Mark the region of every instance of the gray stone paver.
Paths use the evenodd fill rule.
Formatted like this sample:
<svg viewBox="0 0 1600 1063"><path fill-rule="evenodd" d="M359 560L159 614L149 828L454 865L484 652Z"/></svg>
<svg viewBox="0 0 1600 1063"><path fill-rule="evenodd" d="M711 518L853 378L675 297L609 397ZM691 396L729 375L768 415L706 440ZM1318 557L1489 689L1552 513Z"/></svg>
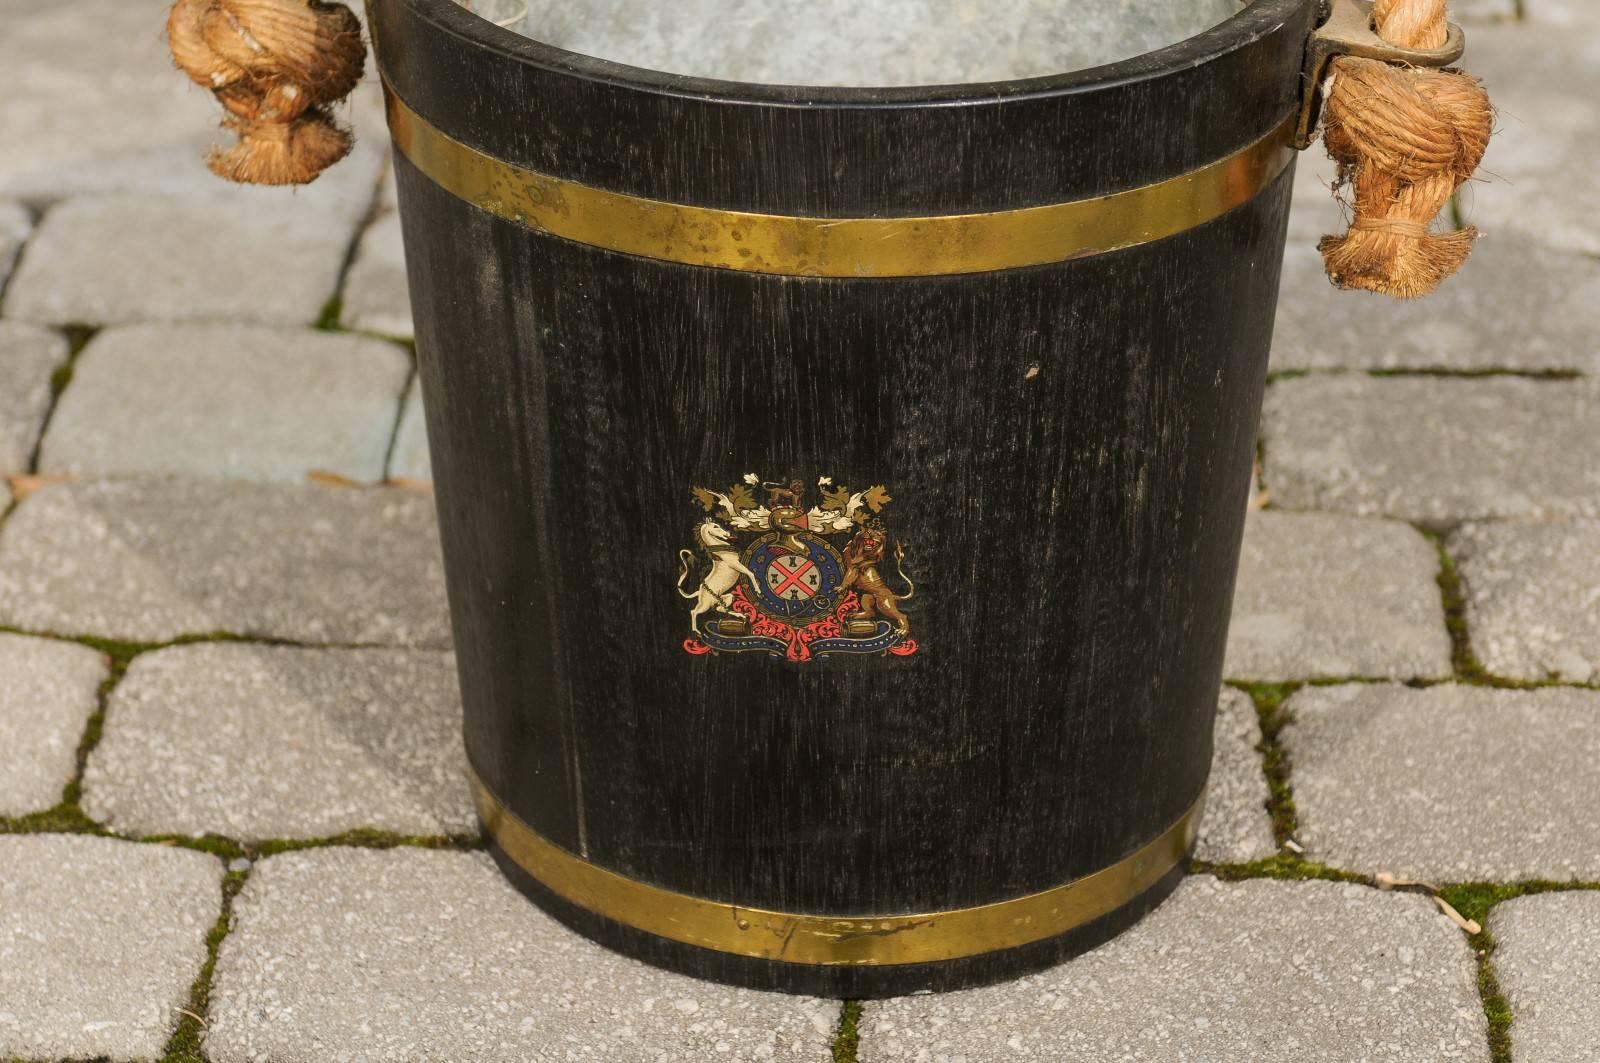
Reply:
<svg viewBox="0 0 1600 1063"><path fill-rule="evenodd" d="M380 481L410 363L405 351L385 341L316 331L229 324L168 325L154 324L110 329L96 336L78 358L72 383L59 402L40 452L40 471L88 474L176 474L298 481L317 470L364 482Z"/></svg>
<svg viewBox="0 0 1600 1063"><path fill-rule="evenodd" d="M1588 0L1525 0L1529 20L1537 25L1592 28L1600 25L1600 10Z"/></svg>
<svg viewBox="0 0 1600 1063"><path fill-rule="evenodd" d="M393 207L384 207L377 218L362 235L344 287L342 310L343 327L390 336L409 338L414 334L399 215Z"/></svg>
<svg viewBox="0 0 1600 1063"><path fill-rule="evenodd" d="M329 213L285 204L276 212L206 199L191 200L124 193L76 198L52 207L45 215L9 288L2 308L7 316L47 324L105 325L156 320L226 320L288 325L315 324L323 307L335 293L354 226Z"/></svg>
<svg viewBox="0 0 1600 1063"><path fill-rule="evenodd" d="M159 478L55 484L31 493L0 526L0 626L146 642L217 632L317 643L445 647L450 640L433 500L425 494L396 490Z"/></svg>
<svg viewBox="0 0 1600 1063"><path fill-rule="evenodd" d="M1575 1063L1600 1059L1600 968L1593 960L1600 951L1600 892L1574 891L1521 897L1499 904L1493 909L1487 926L1497 941L1492 964L1513 1011L1512 1043L1517 1063Z"/></svg>
<svg viewBox="0 0 1600 1063"><path fill-rule="evenodd" d="M198 852L78 835L0 836L0 1058L152 1060L160 1057L206 957L205 939L220 909L223 866L215 857Z"/></svg>
<svg viewBox="0 0 1600 1063"><path fill-rule="evenodd" d="M61 801L64 786L71 780L76 766L76 751L88 719L96 709L99 686L108 673L106 658L95 650L72 643L0 633L0 816L16 816L53 807Z"/></svg>
<svg viewBox="0 0 1600 1063"><path fill-rule="evenodd" d="M1466 21L1475 20L1496 21L1516 17L1516 0L1452 0L1449 6L1451 18Z"/></svg>
<svg viewBox="0 0 1600 1063"><path fill-rule="evenodd" d="M22 247L33 228L32 216L19 204L0 200L0 291L3 289Z"/></svg>
<svg viewBox="0 0 1600 1063"><path fill-rule="evenodd" d="M986 989L866 1003L859 1052L862 1063L1164 1063L1168 1061L1315 1060L1319 1063L1485 1061L1489 1058L1471 951L1462 935L1423 898L1337 883L1252 881L1228 884L1201 875L1185 881L1170 900L1130 932L1085 956L1038 975Z"/></svg>
<svg viewBox="0 0 1600 1063"><path fill-rule="evenodd" d="M1310 248L1314 254L1319 236L1339 229L1345 215L1331 188L1338 168L1319 143L1296 157L1292 191L1292 208L1289 221L1288 247L1292 249ZM1292 295L1286 288L1282 295ZM1323 284L1328 284L1324 274Z"/></svg>
<svg viewBox="0 0 1600 1063"><path fill-rule="evenodd" d="M380 93L370 82L337 111L358 130L357 148L350 157L305 189L243 188L218 181L203 163L209 145L230 139L217 128L221 111L209 94L173 70L162 30L168 5L164 0L61 0L48 6L10 0L0 10L0 144L0 196L50 208L0 308L7 316L51 323L102 324L141 320L216 319L309 325L335 293L344 257L369 206L387 154Z"/></svg>
<svg viewBox="0 0 1600 1063"><path fill-rule="evenodd" d="M840 1008L827 1001L727 988L661 971L616 955L565 929L511 890L485 854L402 849L379 851L324 849L276 856L260 862L234 905L234 932L222 943L205 1044L212 1063L402 1060L485 1063L592 1059L616 1063L701 1063L710 1059L771 1063L826 1063Z"/></svg>
<svg viewBox="0 0 1600 1063"><path fill-rule="evenodd" d="M1461 193L1462 214L1468 223L1491 235L1518 234L1549 246L1552 250L1588 256L1600 255L1600 222L1587 207L1600 193L1600 178L1582 172L1570 179L1556 174L1535 173L1505 178L1491 174L1477 179ZM1517 117L1501 119L1501 130L1513 130L1518 124Z"/></svg>
<svg viewBox="0 0 1600 1063"><path fill-rule="evenodd" d="M1407 369L1469 371L1491 370L1600 372L1600 263L1589 257L1546 248L1515 232L1497 232L1480 240L1466 266L1428 299L1402 302L1367 294L1341 291L1327 283L1322 258L1312 241L1292 239L1287 251L1271 361L1273 371L1325 369ZM1547 284L1512 284L1508 277L1548 277Z"/></svg>
<svg viewBox="0 0 1600 1063"><path fill-rule="evenodd" d="M9 147L0 157L0 193L32 200L54 198L54 188L84 171L113 173L141 164L162 149L196 159L211 135L205 124L207 94L173 72L165 47L161 0L62 0L46 5L10 0L0 11L8 32L0 39L0 141ZM86 24L94 24L100 32L84 34Z"/></svg>
<svg viewBox="0 0 1600 1063"><path fill-rule="evenodd" d="M174 647L137 657L109 700L104 736L89 759L83 808L90 816L124 834L211 834L246 840L330 836L365 827L414 835L475 832L476 823L467 784L454 656L447 652L396 650L324 650L223 643Z"/></svg>
<svg viewBox="0 0 1600 1063"><path fill-rule="evenodd" d="M1282 734L1293 763L1292 783L1298 815L1297 837L1319 861L1363 873L1385 872L1437 882L1600 878L1600 693L1567 687L1520 691L1446 685L1421 690L1381 684L1304 688L1287 703L1293 719Z"/></svg>
<svg viewBox="0 0 1600 1063"><path fill-rule="evenodd" d="M426 481L432 479L426 424L419 380L414 380L408 393L399 424L390 463L389 475L393 478Z"/></svg>
<svg viewBox="0 0 1600 1063"><path fill-rule="evenodd" d="M217 129L221 111L212 97L173 70L162 30L167 4L161 0L64 0L46 5L10 0L0 10L0 142L0 196L49 208L0 309L18 319L85 325L152 320L224 319L273 323L313 323L336 290L347 251L370 204L388 153L378 86L368 82L338 114L358 129L355 153L304 189L229 186L205 169L206 148L230 138Z"/></svg>
<svg viewBox="0 0 1600 1063"><path fill-rule="evenodd" d="M1497 123L1479 175L1466 187L1472 196L1463 206L1481 207L1485 192L1515 194L1524 179L1558 177L1566 165L1584 158L1585 145L1566 142L1569 137L1581 132L1589 115L1587 102L1576 94L1600 84L1600 75L1582 65L1582 57L1591 50L1583 35L1536 25L1517 25L1491 33L1480 33L1473 43L1470 70L1486 84L1497 111ZM1530 65L1527 60L1530 49L1544 50L1551 62ZM1560 233L1534 233L1547 243L1560 241ZM1525 231L1513 225L1512 231Z"/></svg>
<svg viewBox="0 0 1600 1063"><path fill-rule="evenodd" d="M390 161L391 165L385 172L380 184L378 199L378 212L397 211L399 207L399 200L398 185L391 154Z"/></svg>
<svg viewBox="0 0 1600 1063"><path fill-rule="evenodd" d="M1496 130L1478 177L1468 187L1463 202L1466 219L1492 234L1517 232L1548 246L1589 254L1600 253L1600 220L1592 206L1600 197L1600 171L1597 167L1593 101L1600 92L1600 36L1592 31L1600 24L1591 13L1589 22L1562 26L1553 20L1504 25L1471 35L1467 67L1486 82L1497 111ZM1581 0L1567 10L1593 6Z"/></svg>
<svg viewBox="0 0 1600 1063"><path fill-rule="evenodd" d="M1249 515L1234 602L1224 674L1234 680L1273 681L1332 678L1439 678L1451 675L1451 646L1436 578L1439 563L1435 548L1415 529L1397 522L1334 515L1267 511Z"/></svg>
<svg viewBox="0 0 1600 1063"><path fill-rule="evenodd" d="M1479 178L1462 192L1464 220L1490 235L1516 233L1560 251L1590 256L1600 255L1600 221L1588 206L1600 198L1600 177L1593 172L1577 171L1573 175L1537 173L1512 177L1497 177L1489 170L1490 176ZM1517 120L1503 117L1500 129L1515 130Z"/></svg>
<svg viewBox="0 0 1600 1063"><path fill-rule="evenodd" d="M1322 374L1276 382L1268 389L1263 424L1266 447L1266 481L1275 505L1291 510L1318 509L1394 517L1440 527L1480 518L1555 515L1600 516L1600 380L1386 378L1355 374Z"/></svg>
<svg viewBox="0 0 1600 1063"><path fill-rule="evenodd" d="M1508 522L1465 526L1446 543L1460 570L1472 645L1481 663L1494 675L1523 680L1559 679L1583 684L1600 678L1600 521L1554 521L1545 523Z"/></svg>
<svg viewBox="0 0 1600 1063"><path fill-rule="evenodd" d="M52 375L69 358L69 346L64 336L50 330L22 323L0 320L0 476L27 472L52 402Z"/></svg>
<svg viewBox="0 0 1600 1063"><path fill-rule="evenodd" d="M385 153L382 110L376 85L364 86L353 104L336 107L338 118L357 127L357 147L352 156L304 189L242 188L217 180L204 165L208 147L231 139L217 129L221 112L211 95L174 70L164 35L167 0L56 0L48 4L8 0L0 8L0 120L0 196L40 206L81 195L124 192L227 203L239 211L292 213L302 210L328 211L354 225L366 212ZM95 34L83 33L86 25L96 26Z"/></svg>
<svg viewBox="0 0 1600 1063"><path fill-rule="evenodd" d="M1203 822L1194 854L1198 859L1215 863L1246 863L1273 855L1276 849L1271 819L1265 808L1270 794L1263 771L1261 755L1256 748L1262 739L1259 720L1254 704L1246 694L1232 688L1223 690L1219 702L1214 751Z"/></svg>

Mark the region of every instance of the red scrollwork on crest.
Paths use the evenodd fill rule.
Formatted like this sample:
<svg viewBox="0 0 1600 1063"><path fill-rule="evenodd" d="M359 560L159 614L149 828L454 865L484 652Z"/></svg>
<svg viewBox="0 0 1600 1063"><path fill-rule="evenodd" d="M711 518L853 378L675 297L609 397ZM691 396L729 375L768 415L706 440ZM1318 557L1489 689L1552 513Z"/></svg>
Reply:
<svg viewBox="0 0 1600 1063"><path fill-rule="evenodd" d="M843 618L860 607L858 597L854 592L847 593L829 616L799 627L769 617L759 611L740 585L732 590L732 610L749 620L751 635L774 638L787 644L786 659L802 664L812 659L810 644L819 639L838 638L843 632Z"/></svg>

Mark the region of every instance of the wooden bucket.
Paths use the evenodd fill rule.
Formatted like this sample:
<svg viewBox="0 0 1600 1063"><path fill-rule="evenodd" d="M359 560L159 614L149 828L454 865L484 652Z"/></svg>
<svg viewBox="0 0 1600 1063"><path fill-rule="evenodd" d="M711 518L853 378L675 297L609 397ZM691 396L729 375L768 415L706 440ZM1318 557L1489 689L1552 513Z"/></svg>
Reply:
<svg viewBox="0 0 1600 1063"><path fill-rule="evenodd" d="M1115 65L1046 79L940 88L804 89L698 80L583 58L519 37L441 0L371 0L377 57L386 86L471 758L482 819L510 881L565 923L629 955L712 979L817 994L869 996L970 985L1029 971L1107 939L1153 908L1179 881L1199 823L1290 199L1293 127L1317 0L1262 0L1198 38Z"/></svg>

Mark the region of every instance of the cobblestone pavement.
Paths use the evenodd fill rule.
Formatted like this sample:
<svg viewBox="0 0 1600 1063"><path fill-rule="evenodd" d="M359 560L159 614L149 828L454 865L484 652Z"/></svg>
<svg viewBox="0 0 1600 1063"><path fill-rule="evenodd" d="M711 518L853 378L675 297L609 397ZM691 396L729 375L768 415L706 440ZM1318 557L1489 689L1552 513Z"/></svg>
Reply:
<svg viewBox="0 0 1600 1063"><path fill-rule="evenodd" d="M1265 510L1249 517L1219 713L1212 798L1192 874L1169 903L1123 938L1053 971L985 990L857 1004L730 990L660 972L607 953L555 925L503 884L481 849L463 779L457 698L398 225L376 92L365 85L345 114L362 135L356 155L303 192L224 188L199 163L216 118L211 100L170 70L159 31L165 0L0 0L0 927L0 1060L45 1061L894 1061L925 1063L1146 1060L1470 1061L1564 1063L1600 1054L1600 318L1600 7L1591 0L1461 0L1474 68L1490 80L1501 132L1461 211L1489 231L1464 273L1434 300L1403 306L1328 288L1313 243L1338 217L1320 156L1302 160L1262 437ZM1380 874L1429 884L1380 890Z"/></svg>

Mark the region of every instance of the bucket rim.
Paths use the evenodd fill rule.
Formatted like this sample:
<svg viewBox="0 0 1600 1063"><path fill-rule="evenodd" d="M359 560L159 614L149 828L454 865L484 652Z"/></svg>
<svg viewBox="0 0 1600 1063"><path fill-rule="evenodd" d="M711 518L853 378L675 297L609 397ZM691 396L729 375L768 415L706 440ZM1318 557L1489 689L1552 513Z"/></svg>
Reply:
<svg viewBox="0 0 1600 1063"><path fill-rule="evenodd" d="M1100 91L1157 79L1216 60L1263 37L1306 8L1322 8L1324 0L1256 0L1212 28L1168 46L1114 62L1053 75L984 82L898 86L821 86L749 82L665 72L571 51L497 25L451 0L398 0L415 15L441 31L494 54L564 77L648 94L717 103L817 109L860 109L945 106L991 103L998 99L1025 100Z"/></svg>

